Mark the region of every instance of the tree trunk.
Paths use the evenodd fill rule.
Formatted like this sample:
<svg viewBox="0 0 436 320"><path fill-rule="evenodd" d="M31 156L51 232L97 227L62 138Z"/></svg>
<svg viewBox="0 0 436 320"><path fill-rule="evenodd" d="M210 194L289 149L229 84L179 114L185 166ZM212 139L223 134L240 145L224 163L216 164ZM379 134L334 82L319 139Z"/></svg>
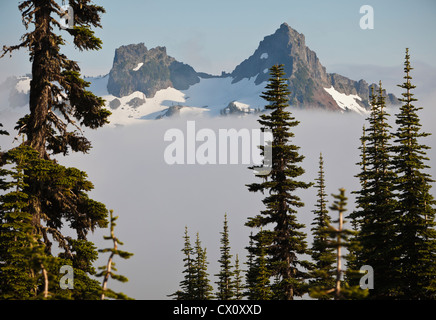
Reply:
<svg viewBox="0 0 436 320"><path fill-rule="evenodd" d="M46 125L48 112L51 100L50 95L50 69L52 65L50 50L51 45L50 40L50 6L49 1L38 1L46 3L38 4L39 8L35 13L35 32L34 53L32 61L32 79L30 85L30 101L29 99L30 115L29 120L25 129L28 139L27 143L37 151L42 159L48 159L46 148L46 141L47 129Z"/></svg>

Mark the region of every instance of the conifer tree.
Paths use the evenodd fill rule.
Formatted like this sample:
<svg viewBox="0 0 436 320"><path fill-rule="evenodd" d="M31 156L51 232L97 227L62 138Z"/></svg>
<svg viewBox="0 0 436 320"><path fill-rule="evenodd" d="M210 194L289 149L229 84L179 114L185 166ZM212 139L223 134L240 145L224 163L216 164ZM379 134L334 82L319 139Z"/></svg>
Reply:
<svg viewBox="0 0 436 320"><path fill-rule="evenodd" d="M395 149L394 168L398 175L395 188L398 194L398 213L401 218L400 226L399 249L401 253L401 299L436 299L436 256L435 201L430 192L432 180L430 175L424 171L430 167L424 162L429 161L425 151L431 148L420 142L430 134L422 132L418 111L423 108L413 105L417 100L412 92L415 87L412 83L410 57L408 49L406 49L404 68L405 82L398 86L404 89L400 111L396 116L397 129L395 133Z"/></svg>
<svg viewBox="0 0 436 320"><path fill-rule="evenodd" d="M327 241L329 225L332 222L327 209L327 195L325 192L324 163L322 155L320 153L318 178L316 180L317 184L314 186L318 189L317 196L317 200L316 209L312 211L315 215L312 231L314 236L311 252L312 259L314 263L313 270L311 273L312 280L310 281L311 291L316 290L319 288L332 288L334 284L333 269L334 269L335 255L332 248ZM317 299L330 299L329 295L324 296L318 294ZM311 296L315 296L312 293Z"/></svg>
<svg viewBox="0 0 436 320"><path fill-rule="evenodd" d="M240 268L240 264L238 254L236 254L234 270L234 288L235 300L240 300L242 299L244 295L243 290L243 284L242 271Z"/></svg>
<svg viewBox="0 0 436 320"><path fill-rule="evenodd" d="M99 268L102 271L95 276L99 277L103 277L102 285L102 289L101 300L103 300L107 297L122 300L131 299L123 293L118 293L107 287L107 285L109 278L122 282L127 282L128 280L125 276L113 273L118 270L115 267L114 257L118 256L123 259L129 259L133 254L129 252L121 250L117 247L124 244L115 236L114 229L116 225L115 221L118 219L118 216L113 216L113 210L110 210L110 236L104 236L104 240L109 240L113 242L113 248L98 249L98 251L102 253L111 252L106 265Z"/></svg>
<svg viewBox="0 0 436 320"><path fill-rule="evenodd" d="M230 253L230 249L228 227L227 215L225 213L224 220L223 232L221 232L221 248L220 246L221 256L218 261L220 264L220 272L215 276L218 276L217 289L216 298L220 300L231 300L234 296L234 279L233 281L234 273L232 270L231 260L232 256Z"/></svg>
<svg viewBox="0 0 436 320"><path fill-rule="evenodd" d="M197 233L195 245L194 250L195 254L194 265L195 274L194 275L194 281L195 285L194 290L195 295L194 298L196 300L209 300L213 298L212 290L213 290L209 280L209 275L207 271L207 264L208 266L206 248L202 248L200 239L198 233Z"/></svg>
<svg viewBox="0 0 436 320"><path fill-rule="evenodd" d="M75 47L80 50L96 50L101 48L101 40L95 37L91 27L101 27L100 16L105 9L95 5L88 0L70 0L69 4L74 10L74 27L66 29L56 20L56 14L59 18L64 14L55 0L26 1L20 2L19 9L22 14L22 20L27 30L33 25L32 30L23 35L21 44L3 48L3 56L21 48L28 48L32 64L32 79L30 83L30 113L18 121L19 134L24 134L26 138L24 144L34 149L40 159L50 161L50 154L60 153L67 154L68 150L86 152L90 149L90 142L83 136L81 127L97 128L105 124L110 113L104 107L104 101L86 89L90 84L80 77L80 69L76 61L70 60L60 51L65 42L61 33L68 33L72 36ZM101 203L88 199L86 192L93 188L92 184L86 180L86 174L72 168L66 170L62 166L56 167L56 162L44 163L55 172L56 179L64 179L70 187L64 188L62 183L60 189L55 183L40 183L44 179L49 182L50 177L40 176L46 174L42 167L38 170L30 169L30 173L25 172L27 189L30 193L27 211L32 215L32 223L40 234L46 246L46 252L50 254L52 244L49 236L59 243L60 248L66 249L67 257L72 248L66 248L67 238L61 233L62 220L71 221L70 225L77 233L79 241L86 241L86 234L98 227L107 227L107 211ZM54 29L59 29L58 35ZM73 240L68 245L73 246Z"/></svg>
<svg viewBox="0 0 436 320"><path fill-rule="evenodd" d="M266 176L258 175L265 180L261 183L254 183L247 185L250 192L261 192L267 194L263 201L266 208L259 215L250 218L246 225L254 228L271 227L272 239L265 252L270 262L268 266L273 275L277 279L273 289L275 298L290 300L297 296L301 296L308 290L305 281L307 274L304 268L309 267L309 262L300 260L299 255L308 253L305 233L301 229L305 226L297 221L297 209L305 205L296 194L296 190L309 188L311 184L296 179L304 173L303 168L298 165L304 157L298 153L299 147L290 143L295 134L290 130L299 124L287 109L289 98L289 94L287 81L284 77L284 65L274 65L270 70L270 78L262 97L270 103L264 107L268 113L260 115L259 123L266 129L270 129L273 135L271 172ZM266 151L261 147L262 152Z"/></svg>
<svg viewBox="0 0 436 320"><path fill-rule="evenodd" d="M367 187L368 187L367 181L368 177L367 166L367 146L366 148L367 140L366 131L366 127L364 124L360 140L361 144L359 148L361 161L356 164L360 166L361 172L355 176L359 178L360 186L361 186L359 191L355 191L351 192L358 195L356 201L361 211L364 212L367 204L365 197L368 193ZM357 231L359 223L362 219L363 214L352 214L352 222L354 230ZM376 105L376 97L373 90L372 92L371 105L374 106Z"/></svg>
<svg viewBox="0 0 436 320"><path fill-rule="evenodd" d="M182 250L185 256L184 260L183 258L185 270L182 272L185 273L184 279L180 283L180 289L168 296L173 297L177 300L209 300L213 298L212 290L213 290L209 280L209 275L207 271L207 264L208 266L206 248L202 248L199 233L197 233L194 248L191 245L187 227L185 227L184 242L184 247Z"/></svg>
<svg viewBox="0 0 436 320"><path fill-rule="evenodd" d="M387 114L382 86L380 81L379 91L376 97L372 91L371 105L372 105L371 113L368 119L369 125L365 130L366 135L362 138L365 148L364 158L361 163L362 170L358 175L362 188L356 192L357 196L356 200L358 209L352 214L353 224L358 227L359 232L356 237L359 248L353 257L355 266L370 265L374 270L377 285L370 293L370 298L379 299L387 299L395 297L398 292L398 280L399 276L398 261L399 254L398 247L398 217L396 213L396 203L393 185L395 174L392 169L391 141L392 137L389 131L390 127L387 121L389 115Z"/></svg>
<svg viewBox="0 0 436 320"><path fill-rule="evenodd" d="M254 242L255 236L251 231L249 238L249 244L246 248L248 252L247 259L245 263L247 265L247 269L245 275L245 287L246 291L244 291L244 295L250 300L252 300L252 295L256 281L257 275L256 257L257 253L256 247Z"/></svg>
<svg viewBox="0 0 436 320"><path fill-rule="evenodd" d="M184 279L180 283L180 289L174 293L168 296L173 296L177 300L195 300L195 277L194 254L194 249L191 245L190 239L187 226L185 226L184 241L184 246L182 250L184 256L183 260L185 269L183 271L184 275Z"/></svg>
<svg viewBox="0 0 436 320"><path fill-rule="evenodd" d="M64 14L55 0L28 0L20 2L19 7L26 30L32 29L23 35L22 42L17 45L8 47L4 46L2 56L24 47L29 51L32 66L32 79L30 85L30 113L18 121L16 129L27 138L23 142L29 149L19 147L1 155L2 165L7 161L17 164L18 158L14 150L23 155L23 193L28 197L22 211L31 215L31 222L35 236L44 247L44 265L42 269L44 278L44 286L38 286L37 292L43 292L44 298L58 296L63 294L66 298L79 299L96 299L99 294L98 282L89 277L96 273L91 263L97 259L97 251L93 244L87 240L87 234L99 227L107 227L107 210L104 205L89 198L87 193L94 187L87 179L86 173L74 168L66 168L49 159L51 154L67 154L69 150L87 152L91 147L90 142L82 135L82 127L95 129L105 124L110 113L104 107L104 101L87 90L90 84L82 79L77 62L69 59L61 52L61 48L66 42L61 34L68 33L73 37L74 46L80 50L96 50L101 48L101 40L94 36L92 27L101 27L100 16L104 11L102 7L94 5L88 0L70 0L69 4L74 10L74 27L65 29L56 19ZM52 284L58 286L59 266L70 263L74 269L75 283L74 290L56 291ZM62 229L66 222L77 235L77 239L64 235ZM53 241L57 242L61 252L54 258L51 250Z"/></svg>

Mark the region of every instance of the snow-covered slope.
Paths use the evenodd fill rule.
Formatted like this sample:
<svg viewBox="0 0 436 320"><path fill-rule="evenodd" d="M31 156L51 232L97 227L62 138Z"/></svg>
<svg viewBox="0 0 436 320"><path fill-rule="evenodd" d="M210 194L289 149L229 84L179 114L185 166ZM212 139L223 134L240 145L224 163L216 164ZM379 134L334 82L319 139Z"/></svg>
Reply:
<svg viewBox="0 0 436 320"><path fill-rule="evenodd" d="M329 88L324 88L325 91L329 93L336 102L340 108L341 108L345 111L351 110L356 112L360 114L367 114L368 112L365 108L361 107L357 102L358 99L358 101L362 101L361 97L357 95L348 95L338 92L333 86Z"/></svg>
<svg viewBox="0 0 436 320"><path fill-rule="evenodd" d="M149 98L143 93L138 91L120 98L108 93L107 87L109 75L101 77L84 78L91 83L89 90L106 100L106 107L111 110L110 125L126 125L143 122L149 120L154 120L170 116L186 117L201 116L217 116L231 113L230 110L234 109L241 114L254 112L258 109L263 109L265 102L260 96L265 89L265 82L256 85L255 81L256 77L245 78L233 84L234 77L222 77L200 78L200 82L191 86L186 90L180 90L170 87L157 91L153 98ZM368 111L356 102L362 99L357 95L348 95L338 92L333 86L324 89L344 111L348 110L367 115ZM30 77L17 78L15 90L23 94L29 92L30 82ZM24 107L19 109L28 110ZM138 64L138 69L142 66Z"/></svg>
<svg viewBox="0 0 436 320"><path fill-rule="evenodd" d="M97 78L88 78L86 80L91 82L90 90L95 94L100 96L106 100L106 106L111 110L112 114L109 120L112 125L126 125L163 117L170 107L175 106L181 106L178 116L201 116L203 115L216 116L232 102L242 110L243 109L248 112L257 108L263 108L265 101L259 96L265 87L265 83L258 85L254 85L254 78L248 79L244 79L232 85L232 77L216 78L202 78L199 83L193 85L186 90L178 90L170 87L157 92L153 98L149 98L140 92L135 92L127 96L119 98L112 95L107 92L107 86L108 76Z"/></svg>

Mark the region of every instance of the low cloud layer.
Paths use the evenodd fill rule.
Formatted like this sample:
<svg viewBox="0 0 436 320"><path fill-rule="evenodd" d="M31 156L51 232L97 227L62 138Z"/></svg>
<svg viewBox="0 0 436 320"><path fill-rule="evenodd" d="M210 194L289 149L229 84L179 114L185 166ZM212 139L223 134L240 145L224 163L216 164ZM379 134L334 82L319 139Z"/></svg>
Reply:
<svg viewBox="0 0 436 320"><path fill-rule="evenodd" d="M212 275L218 273L219 243L224 214L228 215L232 253L244 261L250 228L243 226L247 219L263 210L262 195L248 192L246 184L257 181L246 165L168 165L164 159L164 151L168 144L163 137L168 128L186 129L186 120L155 121L129 127L107 128L88 133L94 145L90 155L72 155L62 160L64 164L77 167L87 172L95 187L92 196L112 209L120 216L116 232L125 245L125 249L135 254L129 261L118 261L119 271L131 280L126 284L111 284L136 299L165 299L167 295L177 290L179 282L182 278L183 262L182 248L184 227L188 226L192 243L198 231L203 245L207 248L211 281L217 281ZM365 119L357 115L298 111L294 113L300 124L295 130L295 144L301 147L300 152L306 157L302 164L306 172L300 179L313 182L317 175L319 153L323 153L325 163L327 194L337 193L338 188L344 187L349 198L349 213L353 207L353 197L350 192L359 188L357 179L353 177L360 169L354 164L359 161L359 139ZM258 126L255 115L243 118L196 119L197 128L209 128L217 131L221 128L254 128ZM298 220L305 224L307 233L311 227L316 196L316 189L312 188L299 193L306 206L298 211ZM105 230L100 230L92 238L99 247L106 245L101 239ZM435 146L435 136L425 142L431 146ZM433 149L429 155L433 160L436 156ZM431 173L436 176L435 167Z"/></svg>
<svg viewBox="0 0 436 320"><path fill-rule="evenodd" d="M231 248L233 255L239 254L241 262L245 260L250 228L243 226L247 219L263 210L262 195L248 192L246 184L259 181L245 165L168 165L164 158L164 152L169 142L164 141L164 134L170 127L186 131L186 119L146 121L142 124L120 127L108 127L97 130L85 130L85 135L92 141L93 147L88 155L74 154L59 158L60 163L86 171L95 188L91 194L93 198L104 203L119 216L115 233L126 244L121 248L134 253L133 257L125 261L116 261L119 272L130 279L127 284L109 283L110 287L123 292L136 299L163 299L178 289L178 284L182 278L183 262L182 248L184 227L188 226L192 242L199 231L201 242L207 249L211 282L217 281L213 274L218 273L220 235L225 212L228 216ZM302 166L307 172L300 178L308 183L317 177L319 153L323 153L325 164L327 194L336 193L340 187L345 188L349 201L348 213L354 208L352 191L359 189L358 181L354 176L358 171L360 137L366 117L354 114L326 113L322 112L293 110L293 114L300 123L294 130L295 134L294 143L301 147L300 151L305 157ZM436 94L429 92L415 96L419 99L417 104L425 108L420 112L424 131L433 133L422 142L433 148L428 153L432 164L436 158L436 133L434 127L436 116L434 103ZM197 129L208 128L216 132L220 129L258 128L257 115L251 115L242 118L224 117L195 119ZM298 220L305 224L311 244L310 230L313 217L312 213L316 200L316 190L312 188L299 193L306 206L298 210ZM11 136L0 138L0 145L3 151L11 146L14 134L13 127L19 113L2 112L0 120L11 132ZM109 230L98 230L90 238L100 248L110 246L102 238ZM102 254L95 266L106 264L107 257ZM394 115L399 109L391 109L391 124L395 128ZM428 172L436 178L436 165Z"/></svg>

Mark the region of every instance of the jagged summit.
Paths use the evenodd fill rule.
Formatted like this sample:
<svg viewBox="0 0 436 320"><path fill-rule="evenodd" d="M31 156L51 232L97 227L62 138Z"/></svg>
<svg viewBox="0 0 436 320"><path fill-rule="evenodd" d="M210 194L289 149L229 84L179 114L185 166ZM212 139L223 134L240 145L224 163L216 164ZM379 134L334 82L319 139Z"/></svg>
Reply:
<svg viewBox="0 0 436 320"><path fill-rule="evenodd" d="M280 28L276 30L274 34L266 36L259 44L253 55L239 64L231 74L233 78L233 82L237 82L244 78L256 77L255 83L259 84L269 79L268 69L275 64L284 64L284 69L290 81L291 97L291 103L298 106L319 107L332 110L337 108L336 101L323 89L330 86L329 78L325 68L320 62L315 52L306 47L304 35L291 28L287 23L282 23Z"/></svg>
<svg viewBox="0 0 436 320"><path fill-rule="evenodd" d="M181 90L185 90L190 86L199 82L200 79L196 71L189 65L179 62L174 58L167 55L166 47L160 46L149 50L143 43L122 46L116 50L112 68L109 74L108 85L108 92L118 97L126 96L136 91L141 92L148 96L153 97L157 91L171 87Z"/></svg>

